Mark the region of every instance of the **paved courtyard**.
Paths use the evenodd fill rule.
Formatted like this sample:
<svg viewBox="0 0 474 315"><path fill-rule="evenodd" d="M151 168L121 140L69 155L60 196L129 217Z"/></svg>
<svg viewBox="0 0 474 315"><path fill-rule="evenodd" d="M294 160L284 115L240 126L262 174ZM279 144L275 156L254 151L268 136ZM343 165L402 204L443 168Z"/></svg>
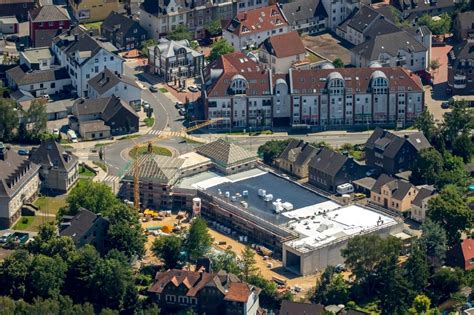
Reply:
<svg viewBox="0 0 474 315"><path fill-rule="evenodd" d="M305 46L311 50L332 61L336 59L336 58L340 58L344 63L346 65L351 63L350 49L354 46L328 33L315 36L308 35L303 37L303 42Z"/></svg>

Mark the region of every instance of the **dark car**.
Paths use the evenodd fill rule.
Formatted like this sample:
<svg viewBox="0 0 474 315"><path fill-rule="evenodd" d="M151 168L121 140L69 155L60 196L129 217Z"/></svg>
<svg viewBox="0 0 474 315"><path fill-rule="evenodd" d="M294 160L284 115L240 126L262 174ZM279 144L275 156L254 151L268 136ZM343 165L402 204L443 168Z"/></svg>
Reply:
<svg viewBox="0 0 474 315"><path fill-rule="evenodd" d="M25 149L19 149L18 152L19 155L25 156L29 155L29 150Z"/></svg>
<svg viewBox="0 0 474 315"><path fill-rule="evenodd" d="M185 109L181 108L180 110L179 108L179 112L178 110L179 115L184 116L186 115L186 113Z"/></svg>
<svg viewBox="0 0 474 315"><path fill-rule="evenodd" d="M149 87L150 92L154 93L158 92L158 89L154 86L150 86L150 89Z"/></svg>
<svg viewBox="0 0 474 315"><path fill-rule="evenodd" d="M175 103L175 108L178 109L184 108L184 104L182 102L178 101Z"/></svg>
<svg viewBox="0 0 474 315"><path fill-rule="evenodd" d="M441 108L444 109L448 109L449 107L449 102L444 102L441 104Z"/></svg>

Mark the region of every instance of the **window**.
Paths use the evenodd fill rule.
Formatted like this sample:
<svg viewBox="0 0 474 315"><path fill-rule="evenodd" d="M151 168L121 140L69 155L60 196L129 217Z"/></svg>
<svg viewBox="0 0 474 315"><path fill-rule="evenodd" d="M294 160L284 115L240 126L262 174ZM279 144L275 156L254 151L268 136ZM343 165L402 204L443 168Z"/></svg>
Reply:
<svg viewBox="0 0 474 315"><path fill-rule="evenodd" d="M110 61L114 61L114 57L112 55L110 58Z"/></svg>
<svg viewBox="0 0 474 315"><path fill-rule="evenodd" d="M51 88L55 88L55 82L52 82L51 84Z"/></svg>

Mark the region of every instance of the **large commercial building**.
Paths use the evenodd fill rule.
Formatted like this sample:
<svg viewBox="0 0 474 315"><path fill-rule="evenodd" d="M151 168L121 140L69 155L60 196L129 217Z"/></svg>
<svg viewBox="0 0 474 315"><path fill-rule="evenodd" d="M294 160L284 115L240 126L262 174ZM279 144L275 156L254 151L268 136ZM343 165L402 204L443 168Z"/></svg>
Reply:
<svg viewBox="0 0 474 315"><path fill-rule="evenodd" d="M399 67L394 68L374 66L367 68L358 68L299 70L290 69L288 75L276 74L263 70L261 66L241 53L224 55L207 67L205 75L206 90L204 88L205 114L207 119L220 119L211 127L224 129L239 128L268 128L280 126L302 127L319 129L334 128L346 128L371 125L393 126L397 125L402 126L412 124L423 110L423 88L420 78L406 69Z"/></svg>

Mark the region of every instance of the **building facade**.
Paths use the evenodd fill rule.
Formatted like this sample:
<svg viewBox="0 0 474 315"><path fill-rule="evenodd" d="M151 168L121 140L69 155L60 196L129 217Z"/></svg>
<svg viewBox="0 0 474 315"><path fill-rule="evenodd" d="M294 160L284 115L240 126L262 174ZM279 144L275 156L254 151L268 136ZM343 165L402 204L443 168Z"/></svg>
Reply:
<svg viewBox="0 0 474 315"><path fill-rule="evenodd" d="M452 95L469 95L474 93L474 38L469 38L454 46L448 54L448 86Z"/></svg>
<svg viewBox="0 0 474 315"><path fill-rule="evenodd" d="M118 11L123 8L123 2L116 0L69 0L69 6L71 9L76 20L80 23L90 23L105 20L110 13L114 11Z"/></svg>
<svg viewBox="0 0 474 315"><path fill-rule="evenodd" d="M328 25L328 15L322 1L316 0L299 0L279 4L281 10L290 26L290 31L296 31L301 34L313 34L321 32L327 29Z"/></svg>
<svg viewBox="0 0 474 315"><path fill-rule="evenodd" d="M69 29L70 25L70 19L64 12L55 5L47 5L43 6L40 6L34 9L29 12L29 27L31 40L34 47L49 47L51 44L51 39L64 30Z"/></svg>
<svg viewBox="0 0 474 315"><path fill-rule="evenodd" d="M418 193L418 189L413 185L407 181L393 178L383 173L377 180L372 188L370 198L370 202L390 210L400 213L409 212L412 204Z"/></svg>
<svg viewBox="0 0 474 315"><path fill-rule="evenodd" d="M139 49L147 37L147 32L141 27L139 23L131 18L117 12L113 11L104 21L101 25L100 32L101 30L101 35L111 42L115 46L120 49L126 50Z"/></svg>
<svg viewBox="0 0 474 315"><path fill-rule="evenodd" d="M285 149L275 161L278 167L279 168L290 174L300 178L307 178L309 172L308 167L311 160L314 156L316 156L319 150L313 146L308 143L301 140L292 140Z"/></svg>
<svg viewBox="0 0 474 315"><path fill-rule="evenodd" d="M273 75L268 71L261 71L260 66L240 53L225 55L209 66L205 73L206 90L204 92L206 119L221 119L210 127L223 129L238 128L271 128L275 126L286 126L323 129L330 128L349 128L359 125L411 125L423 111L424 97L422 84L420 78L403 68L348 68L340 69L290 70L288 75Z"/></svg>
<svg viewBox="0 0 474 315"><path fill-rule="evenodd" d="M17 222L21 215L21 209L24 204L31 203L37 198L40 184L38 172L40 167L24 158L2 143L0 143L0 228L5 229L9 228Z"/></svg>
<svg viewBox="0 0 474 315"><path fill-rule="evenodd" d="M204 65L204 55L192 49L191 48L189 43L187 40L175 41L162 40L160 44L149 48L149 52L148 63L150 72L163 78L167 82L172 82L178 80L200 76L202 73Z"/></svg>

